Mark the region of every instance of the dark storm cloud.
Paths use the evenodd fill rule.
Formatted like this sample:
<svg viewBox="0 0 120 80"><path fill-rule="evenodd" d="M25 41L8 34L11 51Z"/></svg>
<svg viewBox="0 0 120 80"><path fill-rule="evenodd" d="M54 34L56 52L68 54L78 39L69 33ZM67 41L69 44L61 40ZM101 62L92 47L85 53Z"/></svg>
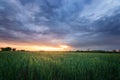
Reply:
<svg viewBox="0 0 120 80"><path fill-rule="evenodd" d="M72 40L70 44L75 47L78 48L81 46L85 49L87 46L87 48L106 49L115 49L120 47L120 40L119 42L120 38L120 11L119 8L116 12L115 10L115 13L110 16L104 16L97 20L93 22L95 23L90 24L88 28L86 29L85 30L82 35L79 35L79 32L78 35L74 36L74 40ZM92 26L92 28L89 27Z"/></svg>
<svg viewBox="0 0 120 80"><path fill-rule="evenodd" d="M17 42L34 42L54 45L60 41L60 43L68 44L77 49L81 48L104 49L110 49L119 48L120 42L120 1L118 0L115 1L111 0L88 0L38 0L0 0L0 41L5 41L3 40L12 41L10 40Z"/></svg>

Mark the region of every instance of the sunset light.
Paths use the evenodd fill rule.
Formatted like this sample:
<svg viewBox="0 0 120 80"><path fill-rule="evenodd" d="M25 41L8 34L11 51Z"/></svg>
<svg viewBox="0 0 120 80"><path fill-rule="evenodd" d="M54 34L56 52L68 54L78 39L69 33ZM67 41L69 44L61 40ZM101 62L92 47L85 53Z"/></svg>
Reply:
<svg viewBox="0 0 120 80"><path fill-rule="evenodd" d="M119 18L120 10L120 0L0 0L0 43L6 43L6 46L16 47L17 49L38 50L69 50L71 46L72 47L76 50L83 50L90 49L95 50L93 49L102 50L108 50L119 49L120 47L120 16ZM2 47L4 47L4 45L0 45Z"/></svg>
<svg viewBox="0 0 120 80"><path fill-rule="evenodd" d="M52 46L48 45L50 46L38 45L40 46L36 45L29 45L23 44L19 45L21 44L17 45L11 44L6 43L8 44L4 43L0 43L0 47L12 47L17 49L18 50L23 50L36 51L66 51L71 50L71 47L66 45L54 46Z"/></svg>
<svg viewBox="0 0 120 80"><path fill-rule="evenodd" d="M0 0L0 80L120 80L120 0Z"/></svg>

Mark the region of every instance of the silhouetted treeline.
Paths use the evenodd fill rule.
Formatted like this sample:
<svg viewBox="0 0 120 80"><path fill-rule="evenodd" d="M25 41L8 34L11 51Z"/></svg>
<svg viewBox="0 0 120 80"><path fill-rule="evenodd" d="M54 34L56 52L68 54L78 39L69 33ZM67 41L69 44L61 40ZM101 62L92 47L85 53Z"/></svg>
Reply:
<svg viewBox="0 0 120 80"><path fill-rule="evenodd" d="M16 48L6 47L5 48L1 48L1 51L16 51Z"/></svg>
<svg viewBox="0 0 120 80"><path fill-rule="evenodd" d="M89 49L88 50L76 50L76 51L69 51L69 52L78 52L79 53L79 52L82 52L82 53L85 52L85 53L120 53L120 49L119 50L111 50L111 51L107 51L107 50L89 50ZM3 48L0 48L0 51L21 51L21 52L25 52L26 50L16 50L16 48L12 48L12 47L3 47ZM68 52L68 51L67 52Z"/></svg>
<svg viewBox="0 0 120 80"><path fill-rule="evenodd" d="M96 53L120 53L120 50L114 50L110 51L100 50L90 50L92 51L88 50L84 51L86 50L77 50L74 52L83 52Z"/></svg>
<svg viewBox="0 0 120 80"><path fill-rule="evenodd" d="M17 50L16 48L8 47L2 47L1 49L0 47L0 51L18 51L25 52L27 50Z"/></svg>

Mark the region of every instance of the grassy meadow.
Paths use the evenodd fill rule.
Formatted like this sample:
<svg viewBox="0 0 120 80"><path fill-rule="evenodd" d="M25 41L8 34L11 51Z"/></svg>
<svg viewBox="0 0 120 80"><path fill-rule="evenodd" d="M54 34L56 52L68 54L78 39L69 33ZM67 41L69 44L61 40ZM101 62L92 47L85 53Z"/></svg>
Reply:
<svg viewBox="0 0 120 80"><path fill-rule="evenodd" d="M101 53L90 53L72 52L0 52L0 80L120 80L120 54L108 53L103 54Z"/></svg>

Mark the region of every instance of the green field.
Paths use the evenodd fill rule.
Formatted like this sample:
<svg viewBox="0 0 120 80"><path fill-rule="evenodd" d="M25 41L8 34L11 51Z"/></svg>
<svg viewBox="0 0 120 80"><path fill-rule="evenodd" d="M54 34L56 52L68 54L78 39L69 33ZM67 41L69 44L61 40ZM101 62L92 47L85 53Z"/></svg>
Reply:
<svg viewBox="0 0 120 80"><path fill-rule="evenodd" d="M120 80L120 54L114 54L104 53L106 54L100 53L89 53L71 52L0 52L0 80Z"/></svg>

